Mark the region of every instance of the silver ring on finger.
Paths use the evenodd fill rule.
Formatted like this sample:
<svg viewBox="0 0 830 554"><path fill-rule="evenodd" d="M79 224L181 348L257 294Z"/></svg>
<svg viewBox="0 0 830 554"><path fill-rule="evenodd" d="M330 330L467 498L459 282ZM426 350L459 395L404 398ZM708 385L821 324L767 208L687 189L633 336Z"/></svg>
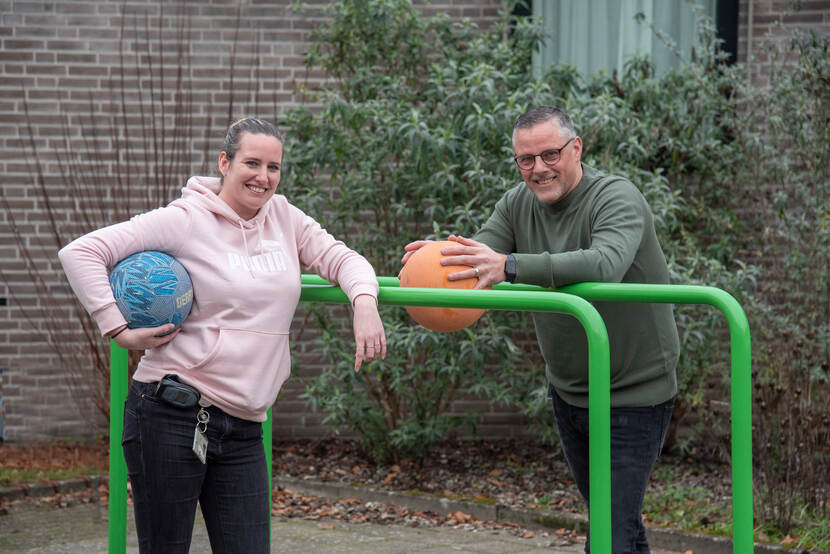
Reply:
<svg viewBox="0 0 830 554"><path fill-rule="evenodd" d="M475 276L478 277L480 272L478 267L474 267L473 269L474 269Z"/></svg>

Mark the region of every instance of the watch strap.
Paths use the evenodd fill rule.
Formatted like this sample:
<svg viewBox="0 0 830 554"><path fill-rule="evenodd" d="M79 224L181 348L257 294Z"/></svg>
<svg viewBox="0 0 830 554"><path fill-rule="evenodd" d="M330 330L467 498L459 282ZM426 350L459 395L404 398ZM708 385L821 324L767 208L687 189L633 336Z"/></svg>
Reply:
<svg viewBox="0 0 830 554"><path fill-rule="evenodd" d="M515 258L512 254L508 254L505 261L504 271L505 273L506 281L513 283L515 282L517 274L517 263Z"/></svg>

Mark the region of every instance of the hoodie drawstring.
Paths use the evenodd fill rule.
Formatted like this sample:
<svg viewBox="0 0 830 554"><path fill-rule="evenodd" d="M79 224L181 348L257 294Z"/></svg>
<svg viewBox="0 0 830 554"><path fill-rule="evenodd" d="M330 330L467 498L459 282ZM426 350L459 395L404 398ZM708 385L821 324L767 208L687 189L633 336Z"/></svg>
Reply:
<svg viewBox="0 0 830 554"><path fill-rule="evenodd" d="M262 254L264 250L263 239L263 229L262 231L263 223L260 219L255 222L256 225L258 242L258 252Z"/></svg>
<svg viewBox="0 0 830 554"><path fill-rule="evenodd" d="M248 246L246 235L242 220L237 220L243 239L245 254L246 258L249 258L244 262L248 269L250 274L253 279L257 279L253 271L252 264L250 261L250 252ZM261 230L260 232L260 241L261 239ZM259 227L257 224L257 230Z"/></svg>

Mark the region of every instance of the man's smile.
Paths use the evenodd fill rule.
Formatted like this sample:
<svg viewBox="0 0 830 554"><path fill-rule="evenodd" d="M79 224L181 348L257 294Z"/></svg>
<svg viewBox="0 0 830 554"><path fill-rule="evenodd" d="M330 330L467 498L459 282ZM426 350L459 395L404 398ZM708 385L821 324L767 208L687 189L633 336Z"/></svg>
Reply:
<svg viewBox="0 0 830 554"><path fill-rule="evenodd" d="M540 185L546 185L551 183L556 179L556 175L552 175L544 178L538 178L536 179L536 183Z"/></svg>

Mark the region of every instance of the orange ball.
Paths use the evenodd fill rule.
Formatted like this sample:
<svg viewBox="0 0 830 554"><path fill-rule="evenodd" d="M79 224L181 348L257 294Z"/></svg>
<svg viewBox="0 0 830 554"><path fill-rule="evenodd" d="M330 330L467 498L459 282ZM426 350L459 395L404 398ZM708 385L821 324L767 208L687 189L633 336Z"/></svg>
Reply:
<svg viewBox="0 0 830 554"><path fill-rule="evenodd" d="M400 284L404 287L472 289L479 279L473 278L451 281L446 278L448 274L469 269L469 266L459 265L441 265L441 249L448 246L457 246L458 243L450 241L430 242L413 253L404 266L400 274ZM484 313L484 309L406 306L407 311L413 319L424 327L433 331L446 332L458 331L475 323Z"/></svg>

